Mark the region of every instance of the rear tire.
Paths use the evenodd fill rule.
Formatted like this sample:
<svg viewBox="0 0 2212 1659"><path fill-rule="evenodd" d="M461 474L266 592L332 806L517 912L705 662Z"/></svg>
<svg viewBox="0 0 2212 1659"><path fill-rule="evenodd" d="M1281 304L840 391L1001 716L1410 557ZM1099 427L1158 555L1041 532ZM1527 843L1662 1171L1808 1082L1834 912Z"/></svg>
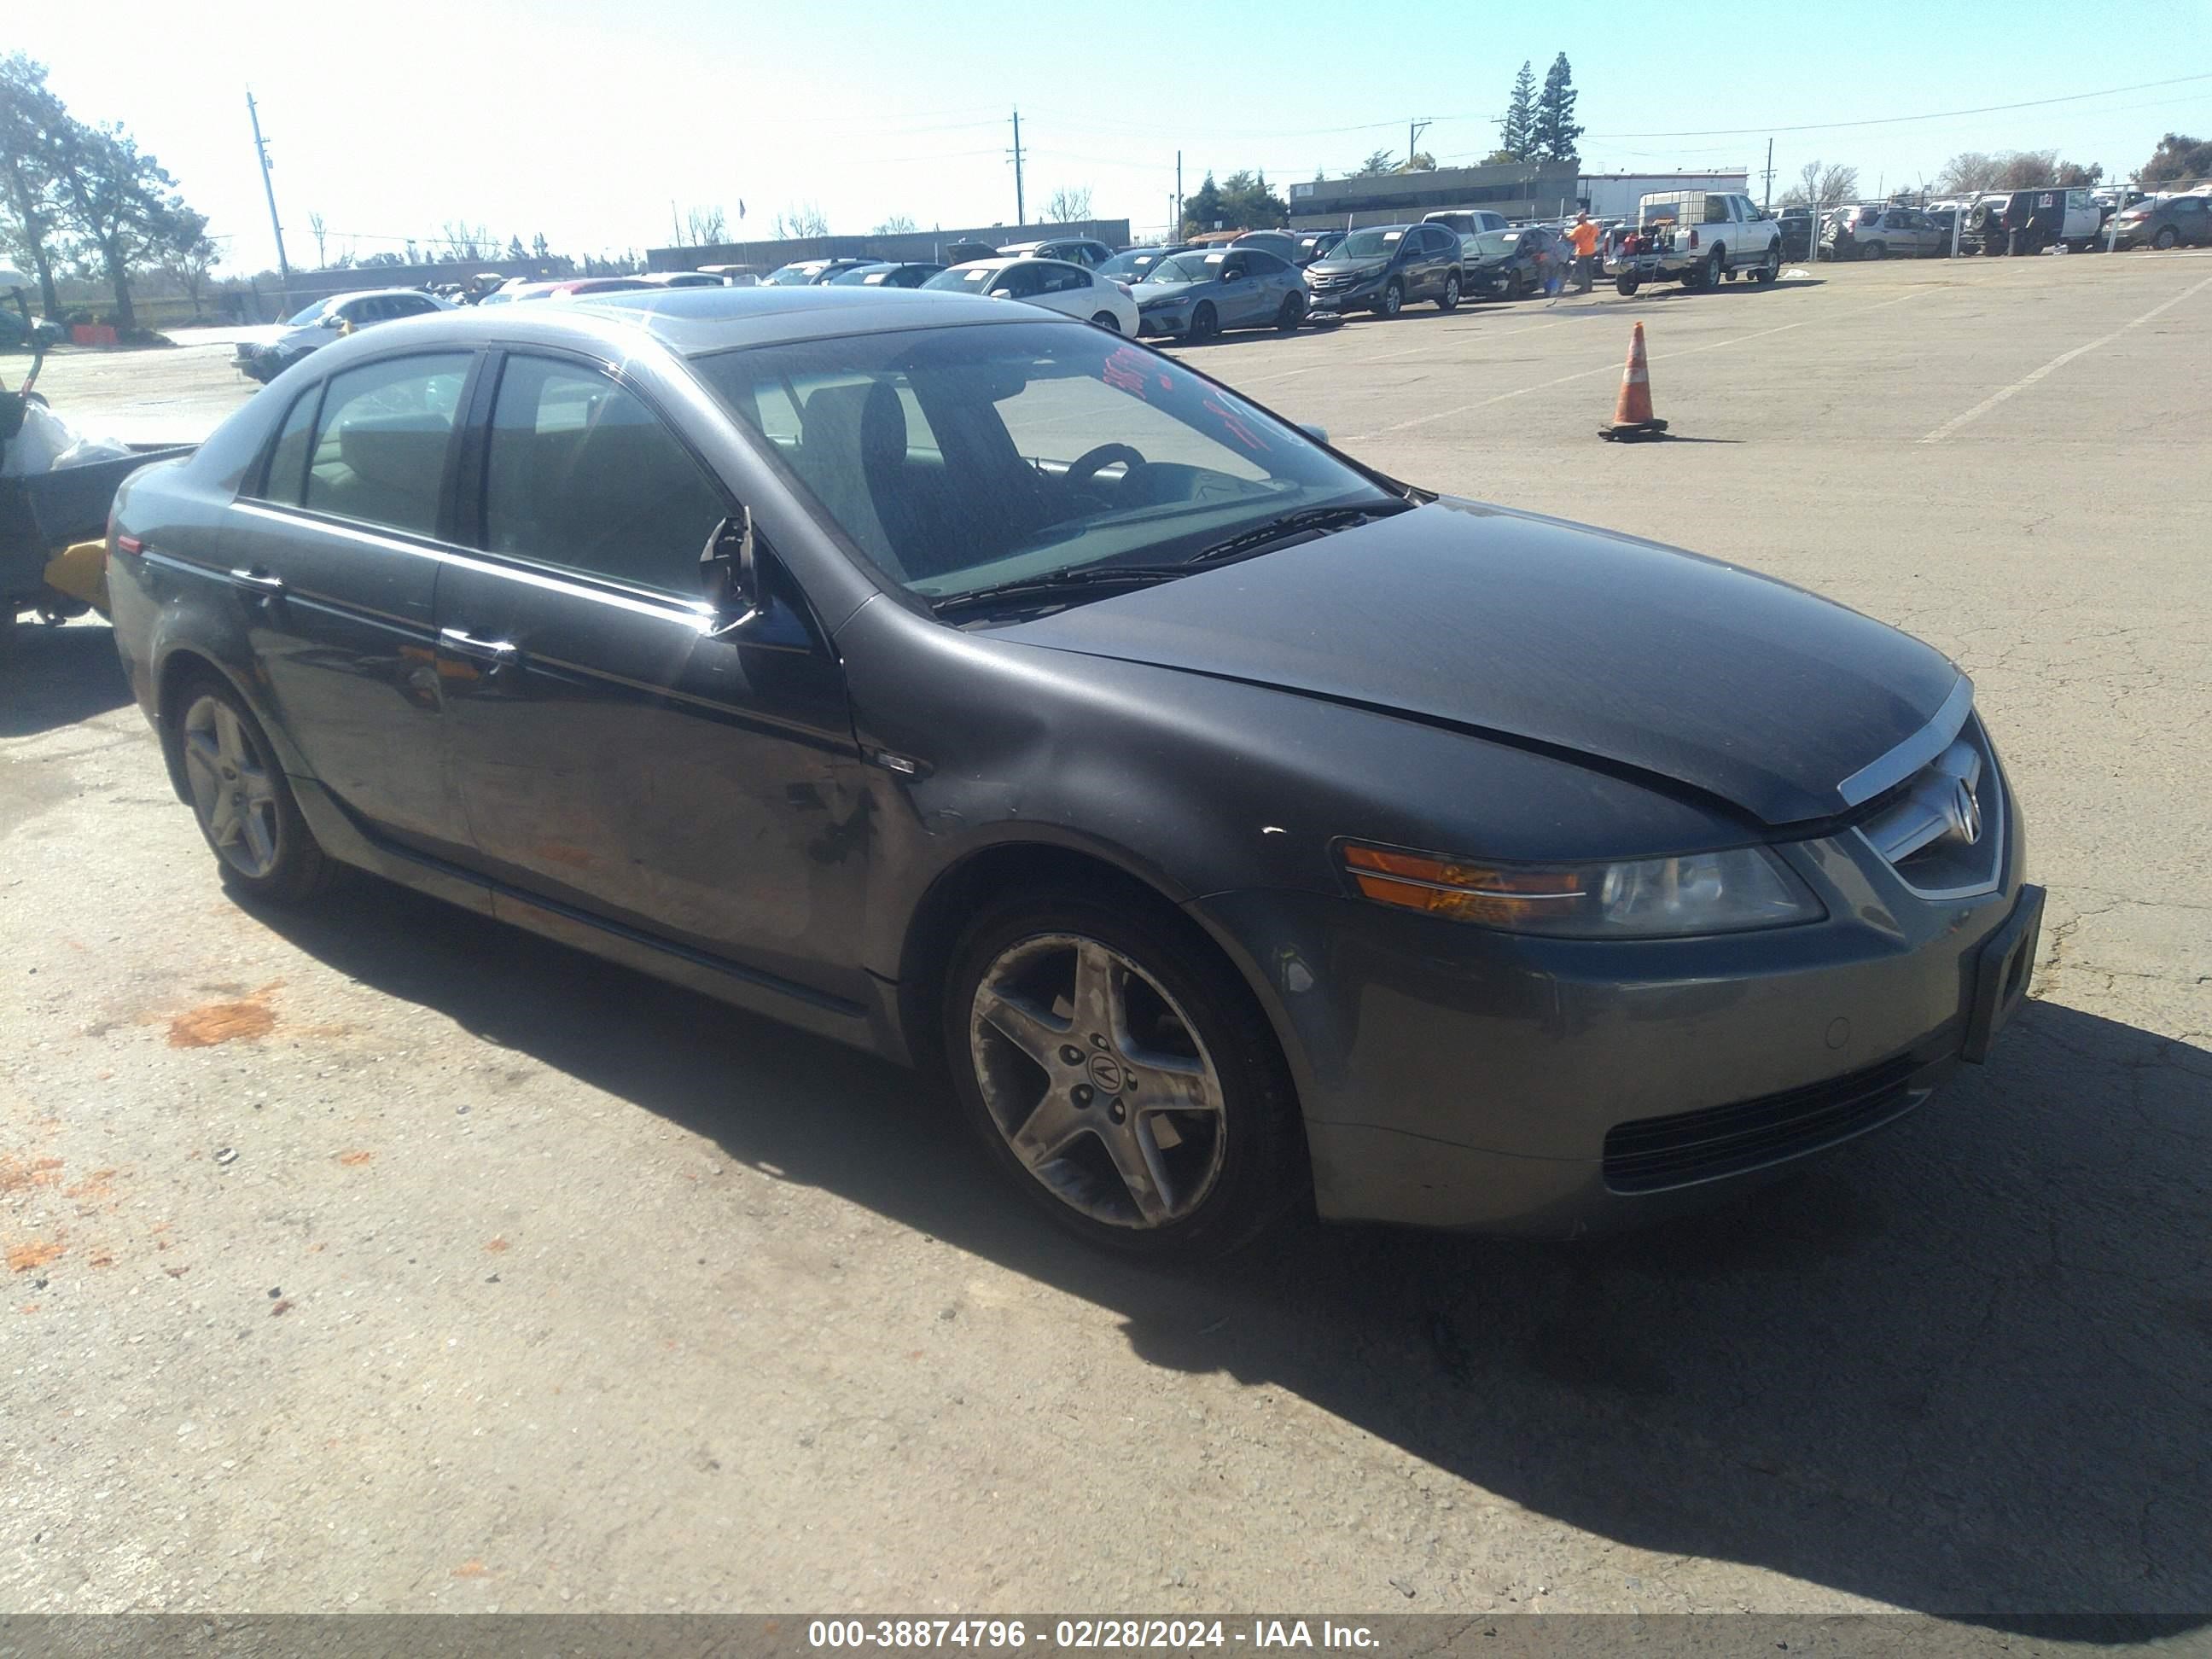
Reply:
<svg viewBox="0 0 2212 1659"><path fill-rule="evenodd" d="M2160 228L2152 240L2152 246L2160 251L2171 251L2178 243L2178 234L2172 226L2166 226Z"/></svg>
<svg viewBox="0 0 2212 1659"><path fill-rule="evenodd" d="M1121 331L1117 319L1111 313L1103 311L1094 315L1091 320L1095 325L1118 334Z"/></svg>
<svg viewBox="0 0 2212 1659"><path fill-rule="evenodd" d="M209 675L188 680L177 690L176 713L167 735L203 836L216 856L224 883L247 897L284 905L302 905L326 889L335 870L302 817L270 738L234 690Z"/></svg>
<svg viewBox="0 0 2212 1659"><path fill-rule="evenodd" d="M1865 260L1879 262L1886 258L1887 252L1886 246L1879 241L1864 244L1860 257Z"/></svg>
<svg viewBox="0 0 2212 1659"><path fill-rule="evenodd" d="M1455 271L1449 276L1443 293L1437 301L1438 308L1441 313L1449 314L1457 308L1461 299L1461 278Z"/></svg>
<svg viewBox="0 0 2212 1659"><path fill-rule="evenodd" d="M1624 297L1633 297L1640 286L1638 277L1625 274L1616 277L1615 285L1617 292Z"/></svg>
<svg viewBox="0 0 2212 1659"><path fill-rule="evenodd" d="M1121 894L1057 888L1003 898L983 908L952 951L939 1032L955 1093L991 1161L1061 1227L1101 1249L1157 1262L1217 1258L1251 1241L1309 1192L1296 1092L1271 1029L1250 993L1199 932L1164 903Z"/></svg>

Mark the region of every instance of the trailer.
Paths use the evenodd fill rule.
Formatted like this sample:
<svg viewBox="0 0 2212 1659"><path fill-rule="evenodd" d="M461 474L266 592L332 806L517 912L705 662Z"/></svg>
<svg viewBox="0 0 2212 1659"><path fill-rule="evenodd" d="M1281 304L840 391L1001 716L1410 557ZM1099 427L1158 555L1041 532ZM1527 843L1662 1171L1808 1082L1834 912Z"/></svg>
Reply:
<svg viewBox="0 0 2212 1659"><path fill-rule="evenodd" d="M196 446L134 446L130 454L25 476L0 476L0 657L8 653L21 618L33 616L52 626L105 607L103 553L108 513L122 481L143 466L189 455ZM44 353L40 352L20 389L0 389L0 458L17 438L31 406L46 407L46 399L33 388Z"/></svg>

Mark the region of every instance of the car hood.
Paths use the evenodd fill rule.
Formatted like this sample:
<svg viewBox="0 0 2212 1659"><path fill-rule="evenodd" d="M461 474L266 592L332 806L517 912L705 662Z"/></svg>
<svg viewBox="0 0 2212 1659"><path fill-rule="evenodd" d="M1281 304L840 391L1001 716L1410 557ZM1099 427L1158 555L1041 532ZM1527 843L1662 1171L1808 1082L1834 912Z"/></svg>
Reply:
<svg viewBox="0 0 2212 1659"><path fill-rule="evenodd" d="M1188 297L1199 289L1213 286L1212 278L1191 281L1140 281L1131 285L1131 295L1140 305L1149 301L1169 300Z"/></svg>
<svg viewBox="0 0 2212 1659"><path fill-rule="evenodd" d="M1389 267L1390 261L1386 258L1375 259L1340 260L1328 258L1316 261L1305 269L1309 278L1344 275L1364 276L1380 273Z"/></svg>
<svg viewBox="0 0 2212 1659"><path fill-rule="evenodd" d="M1686 787L1773 827L1833 817L1847 809L1844 782L1930 723L1960 683L1957 669L1931 647L1845 607L1739 568L1620 535L1463 501L1442 501L1180 580L1074 608L1003 631L1024 643L1241 681L1442 725Z"/></svg>

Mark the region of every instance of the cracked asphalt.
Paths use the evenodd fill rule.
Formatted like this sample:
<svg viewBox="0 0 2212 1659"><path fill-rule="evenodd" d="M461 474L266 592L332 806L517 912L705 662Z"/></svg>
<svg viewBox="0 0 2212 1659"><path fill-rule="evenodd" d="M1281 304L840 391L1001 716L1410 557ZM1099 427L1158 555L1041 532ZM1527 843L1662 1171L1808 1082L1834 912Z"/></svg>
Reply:
<svg viewBox="0 0 2212 1659"><path fill-rule="evenodd" d="M1819 590L1932 641L1969 672L2027 815L2033 872L2051 894L2032 997L1992 1059L1909 1121L1743 1202L1665 1230L1571 1249L1370 1231L1311 1231L1215 1272L1164 1277L1089 1259L1002 1194L927 1091L893 1069L365 880L311 915L253 915L225 896L94 622L31 635L0 683L0 1610L758 1610L1923 1611L1995 1647L2038 1613L2161 1613L2190 1644L2212 1606L2212 1271L2205 1259L2212 1127L2212 257L2142 254L1849 267L1776 288L1524 304L1194 347L1188 359L1406 477L1692 546ZM64 413L186 437L246 396L216 344L125 359L58 356L41 384ZM1601 445L1631 320L1647 323L1656 407L1682 442Z"/></svg>

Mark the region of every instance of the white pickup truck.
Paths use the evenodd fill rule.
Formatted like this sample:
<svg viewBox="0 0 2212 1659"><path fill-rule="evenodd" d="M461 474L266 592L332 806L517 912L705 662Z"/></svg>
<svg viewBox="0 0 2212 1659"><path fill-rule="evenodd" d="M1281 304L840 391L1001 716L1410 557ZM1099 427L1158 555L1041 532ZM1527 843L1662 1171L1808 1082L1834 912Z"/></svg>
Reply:
<svg viewBox="0 0 2212 1659"><path fill-rule="evenodd" d="M1778 224L1745 195L1697 191L1650 193L1640 198L1636 226L1617 240L1606 267L1621 295L1631 295L1645 283L1680 279L1687 287L1711 287L1741 273L1763 283L1772 282L1780 271L1782 238Z"/></svg>

